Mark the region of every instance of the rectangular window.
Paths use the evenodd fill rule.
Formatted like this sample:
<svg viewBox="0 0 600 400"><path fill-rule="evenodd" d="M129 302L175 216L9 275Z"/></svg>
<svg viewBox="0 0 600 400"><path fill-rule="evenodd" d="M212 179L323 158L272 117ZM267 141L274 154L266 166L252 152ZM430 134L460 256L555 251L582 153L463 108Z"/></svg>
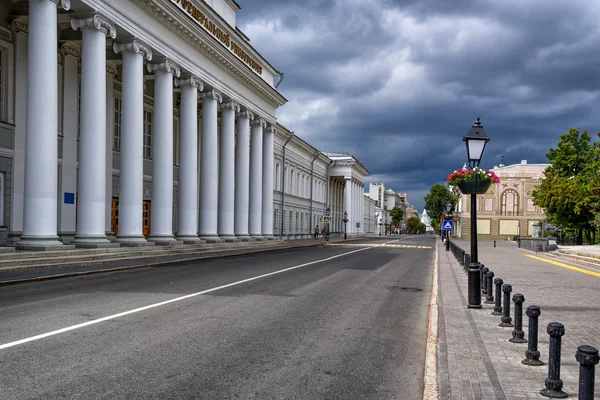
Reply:
<svg viewBox="0 0 600 400"><path fill-rule="evenodd" d="M121 106L122 102L120 97L115 97L114 102L114 127L113 146L113 150L120 150L121 130Z"/></svg>
<svg viewBox="0 0 600 400"><path fill-rule="evenodd" d="M145 110L144 109L143 128L143 156L146 158L152 158L152 112Z"/></svg>
<svg viewBox="0 0 600 400"><path fill-rule="evenodd" d="M291 232L292 228L292 223L293 213L291 210L289 213L289 229Z"/></svg>
<svg viewBox="0 0 600 400"><path fill-rule="evenodd" d="M277 211L279 210L275 209L274 212L273 218L274 230L278 230Z"/></svg>

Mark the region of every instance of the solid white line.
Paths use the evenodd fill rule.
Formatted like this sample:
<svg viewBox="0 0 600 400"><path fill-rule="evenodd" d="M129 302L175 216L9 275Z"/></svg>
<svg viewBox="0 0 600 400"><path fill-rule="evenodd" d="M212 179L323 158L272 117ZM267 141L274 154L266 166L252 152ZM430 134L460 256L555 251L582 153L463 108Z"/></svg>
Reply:
<svg viewBox="0 0 600 400"><path fill-rule="evenodd" d="M26 338L12 342L0 345L0 350L49 337L93 325L110 320L170 304L220 290L274 275L279 274L307 266L331 260L362 251L371 249L369 248L363 248L349 252L318 260L313 261L257 276L198 292L142 307L112 315L89 321L42 334Z"/></svg>
<svg viewBox="0 0 600 400"><path fill-rule="evenodd" d="M438 373L438 352L437 350L439 334L438 329L438 314L439 310L438 297L439 250L437 239L436 246L433 275L432 284L432 289L430 299L428 338L426 344L426 355L424 379L424 385L423 400L436 400L440 398L439 387L437 379Z"/></svg>

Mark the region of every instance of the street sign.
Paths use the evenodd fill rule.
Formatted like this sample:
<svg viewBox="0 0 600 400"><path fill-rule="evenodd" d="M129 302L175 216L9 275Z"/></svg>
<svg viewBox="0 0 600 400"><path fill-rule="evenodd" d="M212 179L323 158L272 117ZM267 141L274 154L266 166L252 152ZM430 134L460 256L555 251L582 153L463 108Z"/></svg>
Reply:
<svg viewBox="0 0 600 400"><path fill-rule="evenodd" d="M322 219L322 223L325 224L329 224L330 222L331 217L329 216L323 216Z"/></svg>
<svg viewBox="0 0 600 400"><path fill-rule="evenodd" d="M453 230L453 220L444 220L442 227L442 230L446 230L450 231Z"/></svg>

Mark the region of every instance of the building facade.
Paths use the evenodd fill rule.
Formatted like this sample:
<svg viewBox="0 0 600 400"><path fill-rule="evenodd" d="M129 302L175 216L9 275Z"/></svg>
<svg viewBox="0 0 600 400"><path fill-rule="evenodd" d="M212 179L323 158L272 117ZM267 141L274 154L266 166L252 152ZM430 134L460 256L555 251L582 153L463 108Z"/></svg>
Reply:
<svg viewBox="0 0 600 400"><path fill-rule="evenodd" d="M374 183L370 183L369 188L369 197L377 202L377 207L382 207L385 200L385 186L383 182L376 182Z"/></svg>
<svg viewBox="0 0 600 400"><path fill-rule="evenodd" d="M533 190L539 186L544 176L544 171L550 164L529 164L524 159L520 164L495 166L492 170L502 181L498 184L493 184L486 193L477 196L477 229L478 237L493 239L504 239L518 235L525 236L535 236L538 225L544 218L541 208L533 203ZM459 218L457 230L457 235L463 238L470 238L470 197L461 194L458 207L459 213Z"/></svg>
<svg viewBox="0 0 600 400"><path fill-rule="evenodd" d="M44 250L74 244L80 247L139 246L158 244L243 241L308 236L330 207L332 232L343 232L343 212L348 209L352 234L362 234L362 188L368 171L353 156L323 154L277 123L276 110L288 101L276 89L283 75L253 48L249 40L236 26L237 3L232 0L41 0L22 1L0 0L0 190L3 243L22 249Z"/></svg>

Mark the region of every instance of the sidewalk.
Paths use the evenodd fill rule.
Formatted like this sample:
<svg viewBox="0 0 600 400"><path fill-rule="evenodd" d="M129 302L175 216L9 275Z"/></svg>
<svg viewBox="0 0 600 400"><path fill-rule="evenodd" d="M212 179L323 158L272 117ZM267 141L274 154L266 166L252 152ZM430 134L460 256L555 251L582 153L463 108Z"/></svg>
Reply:
<svg viewBox="0 0 600 400"><path fill-rule="evenodd" d="M569 398L577 398L578 390L579 365L575 359L576 346L588 344L600 349L600 278L596 269L579 267L593 272L596 276L554 265L525 256L527 254L535 256L534 252L518 249L515 243L498 241L495 249L492 242L479 241L479 261L495 273L495 278L502 278L504 283L512 285L511 299L516 292L525 295L523 307L523 329L527 338L528 318L524 312L529 305L541 306L539 321L538 346L544 366L532 367L521 364L528 344L514 344L508 341L512 336L512 328L499 328L500 317L491 315L493 305L484 303L482 309L467 309L467 277L451 252L445 252L445 246L439 245L439 299L439 343L438 347L440 399L546 399L538 393L544 386L548 371L548 349L549 337L546 330L548 323L556 321L565 325L566 334L562 338L561 378L564 383L563 390L569 394ZM469 241L453 241L469 253ZM596 379L595 396L600 398L600 380ZM511 315L514 324L514 304L511 300Z"/></svg>
<svg viewBox="0 0 600 400"><path fill-rule="evenodd" d="M286 241L280 241L279 244L272 242L262 242L269 243L269 247L243 247L232 249L218 249L212 248L202 249L202 247L192 248L191 252L161 256L149 254L133 258L123 259L118 258L105 261L91 262L81 262L82 265L35 267L20 266L18 258L12 266L0 268L0 286L85 275L121 271L132 269L155 267L214 258L227 257L239 255L323 245L328 242L321 237L317 239L301 239ZM331 236L329 243L344 242L343 236ZM348 241L365 239L364 237L348 238ZM36 256L43 257L44 252L35 252ZM148 247L144 250L151 252L155 247ZM71 252L77 253L78 249ZM53 260L49 258L49 263Z"/></svg>

